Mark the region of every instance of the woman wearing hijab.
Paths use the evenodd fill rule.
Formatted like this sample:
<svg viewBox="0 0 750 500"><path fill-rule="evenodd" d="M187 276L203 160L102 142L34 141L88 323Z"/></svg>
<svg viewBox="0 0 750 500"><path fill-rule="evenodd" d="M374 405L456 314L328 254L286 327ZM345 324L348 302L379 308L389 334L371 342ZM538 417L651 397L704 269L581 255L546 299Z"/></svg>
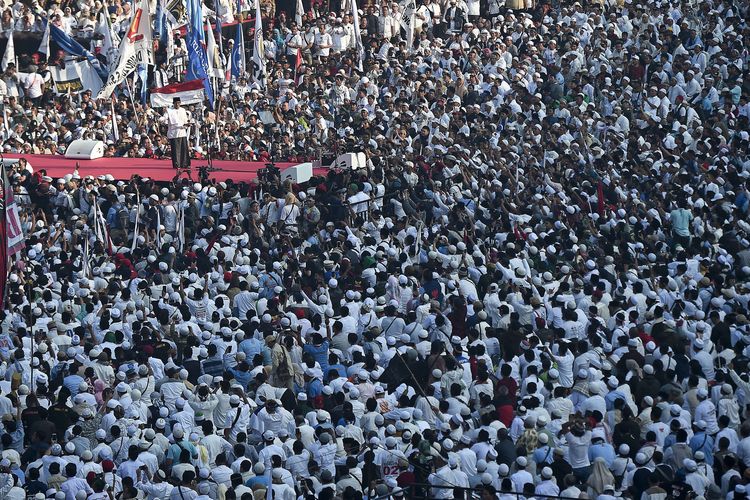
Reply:
<svg viewBox="0 0 750 500"><path fill-rule="evenodd" d="M587 493L589 498L596 498L604 492L605 485L614 485L614 477L607 467L604 457L597 457L594 461L591 473L586 483L587 487Z"/></svg>

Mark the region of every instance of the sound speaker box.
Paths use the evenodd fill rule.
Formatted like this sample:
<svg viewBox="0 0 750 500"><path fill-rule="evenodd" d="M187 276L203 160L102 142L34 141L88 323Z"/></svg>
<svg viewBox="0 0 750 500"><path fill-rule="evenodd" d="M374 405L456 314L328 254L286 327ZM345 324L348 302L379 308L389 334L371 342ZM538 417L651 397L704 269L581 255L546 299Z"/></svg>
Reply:
<svg viewBox="0 0 750 500"><path fill-rule="evenodd" d="M88 140L75 140L70 144L65 153L65 158L78 159L84 159L91 160L100 158L104 156L104 144L102 141Z"/></svg>
<svg viewBox="0 0 750 500"><path fill-rule="evenodd" d="M293 183L298 184L306 182L313 176L313 163L307 162L288 168L280 172L280 178L282 182L290 179Z"/></svg>

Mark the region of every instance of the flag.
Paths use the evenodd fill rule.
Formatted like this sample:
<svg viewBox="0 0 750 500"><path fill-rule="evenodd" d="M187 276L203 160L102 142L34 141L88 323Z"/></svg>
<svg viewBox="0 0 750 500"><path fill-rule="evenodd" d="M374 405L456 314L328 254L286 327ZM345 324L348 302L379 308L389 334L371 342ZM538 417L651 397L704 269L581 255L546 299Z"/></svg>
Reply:
<svg viewBox="0 0 750 500"><path fill-rule="evenodd" d="M188 20L186 38L188 57L188 65L186 79L191 80L198 79L203 81L204 87L209 103L209 107L213 107L213 93L211 80L209 76L209 68L206 54L204 33L203 29L202 0L187 0L187 8Z"/></svg>
<svg viewBox="0 0 750 500"><path fill-rule="evenodd" d="M49 69L54 85L54 89L57 94L78 93L87 90L91 90L93 95L97 95L103 83L92 66L88 61L74 62L76 61L68 61L64 67L58 66L50 66Z"/></svg>
<svg viewBox="0 0 750 500"><path fill-rule="evenodd" d="M90 258L90 248L89 250L90 243L90 239L86 236L83 241L83 251L81 257L81 267L85 277L90 278L91 277Z"/></svg>
<svg viewBox="0 0 750 500"><path fill-rule="evenodd" d="M0 66L4 72L7 68L8 64L15 63L15 55L14 40L13 31L10 31L7 42L4 54Z"/></svg>
<svg viewBox="0 0 750 500"><path fill-rule="evenodd" d="M244 35L241 18L238 21L235 40L231 55L231 76L236 79L238 79L245 73L246 69ZM238 0L237 8L240 13L240 4Z"/></svg>
<svg viewBox="0 0 750 500"><path fill-rule="evenodd" d="M224 79L223 67L218 47L214 36L214 32L211 26L209 18L206 18L206 50L208 67L209 69L208 74L211 78L215 77ZM219 18L215 19L219 23Z"/></svg>
<svg viewBox="0 0 750 500"><path fill-rule="evenodd" d="M177 221L177 230L178 252L181 253L183 252L186 245L185 230L185 207L181 202L178 206Z"/></svg>
<svg viewBox="0 0 750 500"><path fill-rule="evenodd" d="M166 0L157 0L156 4L156 8L154 20L154 35L159 38L160 44L165 44L167 35L166 29L167 25L166 20Z"/></svg>
<svg viewBox="0 0 750 500"><path fill-rule="evenodd" d="M215 28L216 30L215 38L218 42L218 50L219 68L221 69L222 75L219 77L224 80L228 79L227 76L226 60L224 54L223 42L222 27L222 22L221 17L217 16L215 20L216 22Z"/></svg>
<svg viewBox="0 0 750 500"><path fill-rule="evenodd" d="M154 64L152 38L150 22L149 0L141 0L141 4L134 13L129 29L120 44L118 57L110 65L110 73L105 83L96 98L108 98L122 81L137 68L138 64Z"/></svg>
<svg viewBox="0 0 750 500"><path fill-rule="evenodd" d="M8 266L10 258L22 251L25 246L25 241L21 226L18 210L14 197L12 187L10 186L4 164L0 164L1 173L0 178L0 215L3 219L0 225L0 299L4 305L7 280L9 272Z"/></svg>
<svg viewBox="0 0 750 500"><path fill-rule="evenodd" d="M185 0L167 0L165 15L167 20L174 26L181 26L186 23L185 19L186 15Z"/></svg>
<svg viewBox="0 0 750 500"><path fill-rule="evenodd" d="M216 50L216 46L210 22L210 18L206 16L205 24L206 22L206 44L205 42L206 51L207 73L209 77L214 77L214 67L215 59L214 55Z"/></svg>
<svg viewBox="0 0 750 500"><path fill-rule="evenodd" d="M300 76L298 71L302 64L302 53L301 48L298 48L297 50L295 62L294 73L294 77L295 85L299 85L300 81L299 83Z"/></svg>
<svg viewBox="0 0 750 500"><path fill-rule="evenodd" d="M351 0L352 15L353 19L353 24L355 40L355 47L358 55L357 60L357 64L356 68L359 72L363 72L364 47L362 43L361 32L360 27L358 10L356 0Z"/></svg>
<svg viewBox="0 0 750 500"><path fill-rule="evenodd" d="M166 47L167 61L171 62L175 54L175 47L174 38L172 35L174 25L168 19L164 21L166 26L165 30L168 34L166 38Z"/></svg>
<svg viewBox="0 0 750 500"><path fill-rule="evenodd" d="M99 206L98 200L94 200L93 207L93 214L95 235L97 241L101 241L109 254L112 255L112 243L106 219Z"/></svg>
<svg viewBox="0 0 750 500"><path fill-rule="evenodd" d="M406 33L406 47L409 52L412 47L414 39L414 30L416 10L416 4L415 0L407 0L406 4L402 6L402 14L400 20L400 24L404 29Z"/></svg>
<svg viewBox="0 0 750 500"><path fill-rule="evenodd" d="M167 107L171 106L174 98L179 97L183 105L198 103L202 102L204 98L204 88L202 80L192 80L190 81L172 84L158 88L151 89L151 105L154 107Z"/></svg>
<svg viewBox="0 0 750 500"><path fill-rule="evenodd" d="M140 100L143 105L146 105L148 86L148 64L139 64L136 71L137 76L141 83L140 92ZM135 80L134 85L135 87Z"/></svg>
<svg viewBox="0 0 750 500"><path fill-rule="evenodd" d="M111 118L113 137L116 142L119 141L119 133L116 115L117 117L114 103L115 99L110 99L111 111Z"/></svg>
<svg viewBox="0 0 750 500"><path fill-rule="evenodd" d="M87 50L62 30L48 21L39 51L46 50L45 54L49 57L49 40L54 40L63 51L77 56L86 58L95 69L101 78L105 80L107 76L99 61L91 52Z"/></svg>
<svg viewBox="0 0 750 500"><path fill-rule="evenodd" d="M49 57L49 44L50 28L50 24L47 22L38 51L48 57Z"/></svg>
<svg viewBox="0 0 750 500"><path fill-rule="evenodd" d="M302 19L304 12L304 8L302 0L297 0L296 4L295 13L295 21L300 29L302 28Z"/></svg>
<svg viewBox="0 0 750 500"><path fill-rule="evenodd" d="M112 63L117 56L117 47L120 43L119 36L113 32L110 19L106 9L102 9L100 13L99 28L98 26L99 33L102 37L101 54L106 58L107 64L107 69L109 70Z"/></svg>
<svg viewBox="0 0 750 500"><path fill-rule="evenodd" d="M264 50L264 45L262 19L260 5L260 0L255 0L255 27L254 38L253 59L252 63L253 69L253 75L254 81L258 83L261 89L266 89L266 68Z"/></svg>
<svg viewBox="0 0 750 500"><path fill-rule="evenodd" d="M133 233L133 238L131 246L131 252L134 252L136 248L139 231L140 216L141 206L141 200L139 190L136 193L136 204L135 209L136 211L134 228Z"/></svg>

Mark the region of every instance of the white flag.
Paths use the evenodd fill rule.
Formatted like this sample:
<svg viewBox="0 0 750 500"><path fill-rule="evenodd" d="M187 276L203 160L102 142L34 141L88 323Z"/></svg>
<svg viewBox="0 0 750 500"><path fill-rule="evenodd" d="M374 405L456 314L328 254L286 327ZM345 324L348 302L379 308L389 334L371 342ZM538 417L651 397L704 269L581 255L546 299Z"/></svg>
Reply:
<svg viewBox="0 0 750 500"><path fill-rule="evenodd" d="M302 17L304 13L304 9L302 0L297 0L296 4L295 15L295 20L300 30L302 27Z"/></svg>
<svg viewBox="0 0 750 500"><path fill-rule="evenodd" d="M99 18L98 32L102 35L102 42L101 53L107 58L107 69L112 68L112 63L117 56L117 47L120 43L119 36L112 30L109 18L106 11L101 11Z"/></svg>
<svg viewBox="0 0 750 500"><path fill-rule="evenodd" d="M14 40L13 31L10 31L5 50L2 60L1 65L2 70L5 71L7 68L8 64L15 62L15 55Z"/></svg>
<svg viewBox="0 0 750 500"><path fill-rule="evenodd" d="M154 65L151 23L151 18L149 6L149 0L141 0L140 6L135 12L128 31L120 44L119 57L110 66L110 74L106 82L96 98L108 98L119 84L140 64Z"/></svg>
<svg viewBox="0 0 750 500"><path fill-rule="evenodd" d="M56 66L50 66L49 69L54 85L54 90L58 95L62 95L70 93L80 93L89 90L95 95L100 91L102 83L101 79L90 62L86 60L80 62L70 61L66 63L64 67Z"/></svg>
<svg viewBox="0 0 750 500"><path fill-rule="evenodd" d="M224 79L225 75L224 74L223 67L218 48L210 21L208 17L206 17L206 52L208 67L208 76L212 78L214 77Z"/></svg>
<svg viewBox="0 0 750 500"><path fill-rule="evenodd" d="M402 12L400 20L400 23L406 32L406 47L409 52L412 48L414 37L414 30L416 10L416 4L415 0L407 0L406 4L401 6Z"/></svg>
<svg viewBox="0 0 750 500"><path fill-rule="evenodd" d="M49 57L49 42L50 32L49 21L48 21L39 47L37 51Z"/></svg>
<svg viewBox="0 0 750 500"><path fill-rule="evenodd" d="M139 232L140 213L141 207L141 203L140 194L138 190L136 193L136 200L135 211L136 211L134 228L133 233L133 237L131 247L131 252L135 251L137 244Z"/></svg>
<svg viewBox="0 0 750 500"><path fill-rule="evenodd" d="M110 100L111 110L111 120L113 137L116 142L119 141L119 133L117 121L117 116L114 103L115 99L114 98Z"/></svg>
<svg viewBox="0 0 750 500"><path fill-rule="evenodd" d="M255 19L254 45L252 62L253 68L253 77L255 82L257 82L262 89L266 89L266 68L264 52L264 48L263 31L260 4L260 0L256 0L255 4L256 8Z"/></svg>
<svg viewBox="0 0 750 500"><path fill-rule="evenodd" d="M356 0L351 0L353 22L355 41L355 45L358 56L357 57L357 70L361 72L363 71L364 48L362 42L358 10Z"/></svg>
<svg viewBox="0 0 750 500"><path fill-rule="evenodd" d="M175 45L173 33L173 24L169 20L165 20L166 25L167 35L166 48L167 60L171 63L172 60L175 54Z"/></svg>

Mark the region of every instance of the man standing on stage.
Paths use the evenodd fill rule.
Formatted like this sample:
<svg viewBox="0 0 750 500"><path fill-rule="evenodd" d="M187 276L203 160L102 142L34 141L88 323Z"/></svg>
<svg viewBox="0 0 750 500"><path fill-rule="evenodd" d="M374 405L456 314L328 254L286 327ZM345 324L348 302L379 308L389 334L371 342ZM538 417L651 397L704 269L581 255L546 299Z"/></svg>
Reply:
<svg viewBox="0 0 750 500"><path fill-rule="evenodd" d="M172 158L172 164L174 169L188 168L190 165L190 153L187 139L189 127L192 123L191 118L191 113L181 107L181 102L179 97L173 98L173 108L167 110L166 114L159 121L168 125L167 137L170 143Z"/></svg>

